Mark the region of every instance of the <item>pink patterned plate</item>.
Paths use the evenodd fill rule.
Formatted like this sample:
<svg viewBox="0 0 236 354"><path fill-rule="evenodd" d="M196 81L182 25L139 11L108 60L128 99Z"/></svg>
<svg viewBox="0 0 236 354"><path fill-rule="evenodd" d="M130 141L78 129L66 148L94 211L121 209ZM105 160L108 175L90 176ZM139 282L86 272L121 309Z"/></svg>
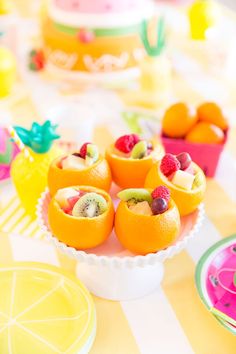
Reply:
<svg viewBox="0 0 236 354"><path fill-rule="evenodd" d="M0 127L0 181L3 181L9 178L10 178L10 170L11 164L13 160L19 151L19 150L15 143L11 141L11 138L6 128Z"/></svg>
<svg viewBox="0 0 236 354"><path fill-rule="evenodd" d="M197 266L195 278L197 289L202 300L209 310L215 315L219 322L234 334L236 335L236 285L234 281L236 270L236 234L217 243L207 250L200 260Z"/></svg>

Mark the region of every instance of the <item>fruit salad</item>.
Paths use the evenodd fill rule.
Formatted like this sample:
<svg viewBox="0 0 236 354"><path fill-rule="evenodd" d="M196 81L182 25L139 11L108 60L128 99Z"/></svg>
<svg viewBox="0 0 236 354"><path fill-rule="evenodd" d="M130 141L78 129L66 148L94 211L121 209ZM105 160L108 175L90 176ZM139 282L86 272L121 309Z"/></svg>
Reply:
<svg viewBox="0 0 236 354"><path fill-rule="evenodd" d="M49 169L48 178L48 186L52 197L60 189L77 185L88 185L109 191L112 181L110 168L108 163L104 157L99 152L98 148L95 144L86 142L82 145L80 149L72 154L61 156L53 161Z"/></svg>
<svg viewBox="0 0 236 354"><path fill-rule="evenodd" d="M189 154L184 152L176 156L172 154L166 154L162 159L160 165L160 169L164 176L176 186L185 190L189 191L196 188L200 187L201 184L204 183L204 178L203 174L199 171L198 172L194 169L194 165L192 164L192 160Z"/></svg>
<svg viewBox="0 0 236 354"><path fill-rule="evenodd" d="M173 198L177 205L181 216L187 215L196 210L199 205L203 200L206 187L206 180L203 172L197 164L192 161L190 154L183 152L181 154L175 155L168 153L156 164L151 168L146 178L145 185L146 188L155 188L156 185L164 185L170 189L172 198Z"/></svg>
<svg viewBox="0 0 236 354"><path fill-rule="evenodd" d="M149 170L155 162L161 159L164 154L164 150L161 144L156 141L150 141L142 139L137 134L130 134L119 137L106 151L106 157L111 169L113 181L122 188L139 188L144 186L146 176Z"/></svg>
<svg viewBox="0 0 236 354"><path fill-rule="evenodd" d="M98 161L99 157L99 152L98 148L95 144L89 143L84 143L81 147L79 152L76 152L72 154L62 158L61 161L60 167L63 169L72 170L82 170L86 168L91 166Z"/></svg>
<svg viewBox="0 0 236 354"><path fill-rule="evenodd" d="M163 185L157 187L153 190L141 188L133 188L124 190L118 193L118 196L121 201L118 206L115 218L115 228L116 234L119 240L124 247L133 253L145 255L146 254L156 252L167 247L175 242L179 234L180 226L180 217L178 209L171 197L170 189Z"/></svg>
<svg viewBox="0 0 236 354"><path fill-rule="evenodd" d="M110 195L103 190L90 186L73 186L71 187L59 189L49 203L48 214L48 219L50 228L54 236L67 245L81 250L93 248L103 243L110 235L113 227L114 217L114 207Z"/></svg>
<svg viewBox="0 0 236 354"><path fill-rule="evenodd" d="M151 192L146 189L137 189L133 188L124 190L118 193L119 199L127 202L128 208L133 212L140 215L158 215L163 213L168 210L170 199L170 192L168 188L164 186L160 186L156 188Z"/></svg>
<svg viewBox="0 0 236 354"><path fill-rule="evenodd" d="M131 159L143 159L152 154L155 159L155 149L153 143L150 141L145 140L141 139L138 135L134 134L130 134L128 135L124 135L117 139L114 145L114 154L119 156L120 157Z"/></svg>
<svg viewBox="0 0 236 354"><path fill-rule="evenodd" d="M108 206L105 198L101 195L97 193L93 192L84 191L77 188L68 187L63 189L58 190L55 196L55 199L59 204L61 208L65 213L74 217L82 217L93 218L98 216L102 214L106 211Z"/></svg>

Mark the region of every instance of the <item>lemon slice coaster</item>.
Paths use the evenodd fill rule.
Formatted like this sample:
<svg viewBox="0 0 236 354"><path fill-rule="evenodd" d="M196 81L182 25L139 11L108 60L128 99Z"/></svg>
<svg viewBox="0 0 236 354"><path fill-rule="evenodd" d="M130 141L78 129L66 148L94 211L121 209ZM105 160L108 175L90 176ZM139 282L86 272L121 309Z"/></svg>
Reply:
<svg viewBox="0 0 236 354"><path fill-rule="evenodd" d="M9 354L24 354L28 353L35 354L83 354L88 353L94 341L96 330L96 319L94 303L87 289L74 277L55 267L38 263L25 263L14 263L9 266L0 266L0 282L1 286L0 297L0 353Z"/></svg>

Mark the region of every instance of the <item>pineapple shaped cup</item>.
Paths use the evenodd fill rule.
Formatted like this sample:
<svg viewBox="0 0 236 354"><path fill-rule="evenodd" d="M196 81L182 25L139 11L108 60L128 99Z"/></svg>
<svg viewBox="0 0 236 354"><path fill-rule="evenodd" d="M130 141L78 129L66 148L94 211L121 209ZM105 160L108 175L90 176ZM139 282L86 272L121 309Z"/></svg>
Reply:
<svg viewBox="0 0 236 354"><path fill-rule="evenodd" d="M133 105L155 110L163 106L168 102L171 90L171 64L165 53L166 43L166 29L164 18L160 17L161 18L150 20L146 20L142 22L142 26L140 26L140 35L146 54L140 62L140 73L138 90L129 91L125 94L124 98L128 105Z"/></svg>
<svg viewBox="0 0 236 354"><path fill-rule="evenodd" d="M23 144L29 148L31 158L27 158L23 151L18 154L14 160L11 167L11 177L22 205L24 208L27 214L34 218L36 217L36 206L41 194L47 186L47 176L50 163L62 153L57 147L52 146L54 140L60 138L56 133L57 126L53 126L50 121L46 121L43 125L34 122L30 130L16 126L14 128L18 136L21 140Z"/></svg>

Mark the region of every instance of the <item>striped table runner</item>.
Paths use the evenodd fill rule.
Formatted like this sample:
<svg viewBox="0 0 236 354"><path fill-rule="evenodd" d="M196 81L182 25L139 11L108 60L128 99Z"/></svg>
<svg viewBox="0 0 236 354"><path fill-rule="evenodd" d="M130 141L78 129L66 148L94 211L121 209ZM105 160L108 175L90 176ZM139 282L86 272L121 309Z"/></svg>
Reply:
<svg viewBox="0 0 236 354"><path fill-rule="evenodd" d="M164 353L191 353L208 354L235 353L236 339L220 325L206 309L201 302L195 289L194 280L195 265L202 254L208 247L220 239L236 232L236 203L231 198L230 192L226 187L227 182L222 184L219 172L216 180L208 180L206 199L205 200L207 217L199 234L188 246L186 250L166 262L164 280L160 289L145 298L127 302L113 302L100 299L94 297L98 315L98 333L92 353L97 354L124 353L131 354L142 353L147 354ZM44 240L42 234L38 228L36 221L30 222L29 217L25 215L12 186L8 183L1 191L0 229L4 232L0 238L0 262L15 260L23 260L47 262L75 272L75 262L62 254ZM220 166L220 170L228 171L232 166L234 160L224 153ZM235 175L229 176L229 185L235 179Z"/></svg>

